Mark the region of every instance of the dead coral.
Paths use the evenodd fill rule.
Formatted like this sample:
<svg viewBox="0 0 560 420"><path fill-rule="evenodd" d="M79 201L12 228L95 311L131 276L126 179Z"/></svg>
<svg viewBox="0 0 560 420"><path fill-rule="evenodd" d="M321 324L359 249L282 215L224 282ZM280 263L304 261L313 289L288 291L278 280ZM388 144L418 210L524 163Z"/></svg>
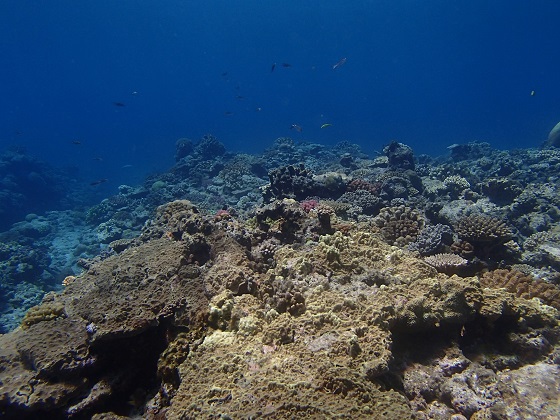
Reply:
<svg viewBox="0 0 560 420"><path fill-rule="evenodd" d="M505 243L512 237L512 233L508 226L501 220L497 218L481 214L472 214L459 219L455 228L460 239L475 243Z"/></svg>
<svg viewBox="0 0 560 420"><path fill-rule="evenodd" d="M560 309L560 288L554 285L532 277L515 270L499 269L485 273L480 279L481 285L486 288L504 288L509 292L514 294L519 297L527 299L538 298L548 305Z"/></svg>
<svg viewBox="0 0 560 420"><path fill-rule="evenodd" d="M389 207L383 208L375 221L380 228L385 239L393 245L403 246L415 240L424 225L424 220L422 216L418 211L402 205L401 206Z"/></svg>

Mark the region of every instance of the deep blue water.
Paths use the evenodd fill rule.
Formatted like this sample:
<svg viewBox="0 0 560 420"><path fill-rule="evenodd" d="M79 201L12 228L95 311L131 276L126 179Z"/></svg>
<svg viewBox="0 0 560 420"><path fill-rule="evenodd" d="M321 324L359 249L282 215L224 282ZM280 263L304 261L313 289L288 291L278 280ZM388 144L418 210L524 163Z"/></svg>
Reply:
<svg viewBox="0 0 560 420"><path fill-rule="evenodd" d="M361 144L369 154L395 139L412 146L416 153L443 154L449 144L480 140L499 148L537 147L560 118L560 57L558 53L560 2L556 0L471 0L467 1L429 0L340 1L324 0L269 2L260 0L228 1L4 1L0 2L0 152L10 145L26 146L30 153L58 166L72 165L87 179L110 179L102 187L110 191L120 184L139 182L147 173L164 170L173 163L174 143L179 136L197 139L207 132L216 136L232 151L260 152L279 136L327 144L345 140ZM301 134L289 128L294 123L304 128ZM332 68L342 57L348 59L342 67Z"/></svg>

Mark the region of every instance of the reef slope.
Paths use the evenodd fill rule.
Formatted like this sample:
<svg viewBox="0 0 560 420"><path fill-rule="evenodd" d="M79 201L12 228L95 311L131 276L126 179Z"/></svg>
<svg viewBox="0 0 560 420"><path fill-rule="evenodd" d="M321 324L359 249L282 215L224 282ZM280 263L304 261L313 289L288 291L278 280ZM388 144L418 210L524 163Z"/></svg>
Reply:
<svg viewBox="0 0 560 420"><path fill-rule="evenodd" d="M141 416L154 419L173 418L448 418L455 414L470 418L545 418L560 410L556 395L560 385L558 370L559 311L536 298L526 299L501 288L482 287L480 277L440 273L413 252L388 244L382 228L373 223L338 222L316 212L305 213L293 199L283 199L257 210L255 218L243 222L227 214L212 218L203 216L189 201L175 201L160 207L140 235L116 255L94 263L57 295L50 294L26 315L21 328L0 337L0 410L5 418L47 417L52 418L112 418ZM547 387L534 386L542 374L547 378Z"/></svg>

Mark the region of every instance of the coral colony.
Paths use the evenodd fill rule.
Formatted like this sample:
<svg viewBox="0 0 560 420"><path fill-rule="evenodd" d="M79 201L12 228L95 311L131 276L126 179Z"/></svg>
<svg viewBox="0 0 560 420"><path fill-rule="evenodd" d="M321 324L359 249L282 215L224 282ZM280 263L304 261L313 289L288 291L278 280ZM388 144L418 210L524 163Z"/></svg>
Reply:
<svg viewBox="0 0 560 420"><path fill-rule="evenodd" d="M340 143L332 147L280 138L261 155L230 154L216 138L207 135L197 142L182 138L177 142L175 164L167 173L151 176L141 187L121 186L117 195L107 198L83 213L52 212L27 218L3 235L0 252L7 260L0 268L3 277L17 280L2 285L9 300L2 307L4 335L0 337L0 411L5 418L125 418L135 416L149 419L258 418L490 419L557 418L559 412L560 364L560 198L557 175L560 171L560 153L557 148L499 151L484 143L455 144L447 157L414 156L412 148L395 141L385 147L381 156L371 159L353 144ZM75 236L62 240L54 226L73 223ZM41 286L42 275L65 283L61 292ZM44 252L30 252L29 236ZM16 301L29 311L16 312Z"/></svg>

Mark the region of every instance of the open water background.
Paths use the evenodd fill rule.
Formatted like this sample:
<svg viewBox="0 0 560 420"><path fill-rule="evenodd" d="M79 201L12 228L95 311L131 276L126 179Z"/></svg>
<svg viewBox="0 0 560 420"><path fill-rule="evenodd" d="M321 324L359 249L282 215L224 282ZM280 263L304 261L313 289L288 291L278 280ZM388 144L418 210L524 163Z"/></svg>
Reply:
<svg viewBox="0 0 560 420"><path fill-rule="evenodd" d="M174 143L179 136L197 139L208 132L218 137L231 151L259 152L283 135L301 141L333 144L345 140L359 144L371 154L394 138L411 146L418 153L443 154L449 144L484 140L499 148L536 147L544 141L550 129L560 120L559 0L482 0L388 0L182 1L2 1L0 5L0 152L14 144L56 166L71 166L83 180L110 179L98 188L114 193L119 184L140 182L148 173L165 170L173 163ZM346 57L346 64L333 70L333 64ZM303 127L301 133L289 129L293 123Z"/></svg>

